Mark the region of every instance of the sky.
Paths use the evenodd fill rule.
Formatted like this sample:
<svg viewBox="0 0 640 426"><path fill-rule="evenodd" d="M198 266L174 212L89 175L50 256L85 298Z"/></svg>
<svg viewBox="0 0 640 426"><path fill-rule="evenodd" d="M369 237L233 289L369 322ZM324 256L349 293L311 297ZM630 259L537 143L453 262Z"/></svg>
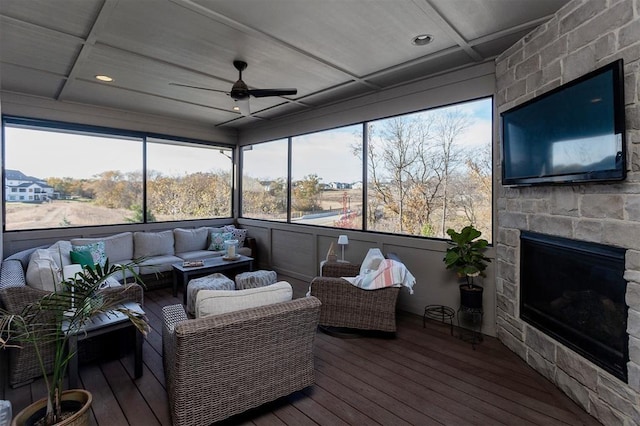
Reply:
<svg viewBox="0 0 640 426"><path fill-rule="evenodd" d="M7 126L5 130L5 168L20 171L27 175L43 179L51 177L89 178L106 170L118 170L124 172L140 171L142 162L142 144L140 140L34 130ZM362 180L361 160L352 153L351 146L360 140L363 127L359 124L341 128L295 137L292 148L292 178L296 180L313 173L322 178L322 182L327 183L334 181L352 183ZM230 150L221 155L218 148L186 149L174 145L155 143L148 145L148 168L161 171L164 175L177 176L187 173L228 170L230 165ZM252 177L268 180L287 176L287 144L285 139L272 143L254 145L251 150L245 151L245 169ZM460 138L460 143L470 147L490 144L492 135L491 108L491 99L483 99L452 106L465 112L472 118L472 124Z"/></svg>
<svg viewBox="0 0 640 426"><path fill-rule="evenodd" d="M140 139L115 138L26 129L7 126L5 130L5 168L20 171L24 174L42 179L53 177L90 178L95 175L108 170L117 170L125 172L141 171L142 161L142 143ZM230 166L230 159L219 152L219 148L184 149L183 147L168 144L154 143L147 147L148 169L161 170L164 175L177 176L188 172L202 172L222 170L228 170ZM226 151L226 155L231 155L231 151Z"/></svg>
<svg viewBox="0 0 640 426"><path fill-rule="evenodd" d="M361 160L352 153L351 146L361 138L362 126L360 124L297 137L294 138L292 148L292 179L296 180L313 173L321 177L323 183L338 182L354 183L362 180ZM253 145L252 151L245 151L244 172L255 178L262 180L273 180L278 177L286 177L287 161L286 157L287 147L286 139L270 143ZM453 105L470 116L472 122L467 130L460 138L460 143L468 147L475 147L492 144L492 111L491 98Z"/></svg>

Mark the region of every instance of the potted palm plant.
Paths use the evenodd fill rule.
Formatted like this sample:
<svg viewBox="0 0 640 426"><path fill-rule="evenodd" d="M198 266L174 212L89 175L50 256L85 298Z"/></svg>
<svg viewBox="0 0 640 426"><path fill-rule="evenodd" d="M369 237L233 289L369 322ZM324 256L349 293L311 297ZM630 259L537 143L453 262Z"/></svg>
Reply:
<svg viewBox="0 0 640 426"><path fill-rule="evenodd" d="M94 314L110 311L119 311L127 317L145 336L149 328L146 318L138 312L122 307L127 291L103 293L100 289L110 277L119 272L130 271L136 281L141 282L133 269L134 263L126 265L110 265L107 260L104 266L97 264L93 267L88 267L70 277L63 277L59 289L28 305L18 314L0 310L0 348L19 347L26 345L33 345L47 390L46 398L33 403L15 416L12 424L17 426L25 424L38 424L47 425L66 424L81 425L84 418L88 423L88 410L91 403L91 394L81 389L63 391L64 378L70 360L73 354L67 352L67 345L72 332L82 332L82 328ZM42 349L45 345L54 346L53 366L49 367L44 359Z"/></svg>
<svg viewBox="0 0 640 426"><path fill-rule="evenodd" d="M467 225L459 233L453 229L448 229L447 234L451 237L450 245L443 260L447 269L452 269L457 273L458 277L462 278L466 281L460 285L461 303L462 306L473 309L481 309L483 289L481 286L474 284L474 278L478 276L485 276L484 271L491 260L483 254L488 245L487 239L480 239L481 233L471 225Z"/></svg>

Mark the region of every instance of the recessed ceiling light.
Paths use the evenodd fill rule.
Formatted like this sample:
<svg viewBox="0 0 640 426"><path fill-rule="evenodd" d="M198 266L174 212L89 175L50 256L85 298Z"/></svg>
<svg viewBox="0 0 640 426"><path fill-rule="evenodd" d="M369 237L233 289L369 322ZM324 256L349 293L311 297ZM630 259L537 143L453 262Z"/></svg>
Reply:
<svg viewBox="0 0 640 426"><path fill-rule="evenodd" d="M233 110L236 111L240 111L240 108L237 106L233 106Z"/></svg>
<svg viewBox="0 0 640 426"><path fill-rule="evenodd" d="M422 34L415 36L412 40L412 44L416 45L417 46L423 46L428 44L432 42L433 40L433 36L429 34Z"/></svg>
<svg viewBox="0 0 640 426"><path fill-rule="evenodd" d="M96 75L95 78L100 81L105 82L112 82L115 80L111 77L106 75Z"/></svg>

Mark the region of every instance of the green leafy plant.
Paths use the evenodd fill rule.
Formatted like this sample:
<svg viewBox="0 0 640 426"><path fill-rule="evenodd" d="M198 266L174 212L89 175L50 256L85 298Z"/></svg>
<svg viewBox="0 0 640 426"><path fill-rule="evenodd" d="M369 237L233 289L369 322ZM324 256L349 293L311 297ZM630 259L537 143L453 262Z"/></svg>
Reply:
<svg viewBox="0 0 640 426"><path fill-rule="evenodd" d="M452 240L448 242L451 246L447 250L444 259L443 259L447 269L453 269L460 278L465 277L470 289L473 285L473 278L477 276L484 276L484 271L491 260L483 254L488 245L488 240L478 238L482 235L480 231L470 225L465 227L459 232L448 228L447 233Z"/></svg>
<svg viewBox="0 0 640 426"><path fill-rule="evenodd" d="M82 333L82 328L93 315L109 311L118 311L127 316L137 329L146 335L149 329L147 319L138 312L132 311L122 306L126 296L126 286L119 292L102 293L98 291L108 278L119 272L130 272L136 281L141 282L133 267L137 262L125 265L110 265L107 261L103 267L96 263L95 268L86 268L71 277L63 278L59 289L26 306L18 315L0 309L0 348L19 347L29 344L33 346L47 390L47 409L43 424L52 425L57 423L63 418L62 401L63 381L69 362L74 354L65 350L72 331ZM42 352L41 347L52 343L55 347L53 365L51 375L49 375ZM71 332L63 332L63 323L66 329Z"/></svg>

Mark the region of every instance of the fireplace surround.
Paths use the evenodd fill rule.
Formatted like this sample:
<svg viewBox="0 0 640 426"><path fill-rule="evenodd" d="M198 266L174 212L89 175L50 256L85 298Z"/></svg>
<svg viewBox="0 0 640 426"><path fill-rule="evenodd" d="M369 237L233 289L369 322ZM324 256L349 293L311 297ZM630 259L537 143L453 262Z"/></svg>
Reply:
<svg viewBox="0 0 640 426"><path fill-rule="evenodd" d="M629 359L627 325L628 308L625 301L627 283L624 278L625 264L625 250L617 247L524 231L521 233L520 306L521 319L568 347L623 381L627 382L627 363Z"/></svg>

